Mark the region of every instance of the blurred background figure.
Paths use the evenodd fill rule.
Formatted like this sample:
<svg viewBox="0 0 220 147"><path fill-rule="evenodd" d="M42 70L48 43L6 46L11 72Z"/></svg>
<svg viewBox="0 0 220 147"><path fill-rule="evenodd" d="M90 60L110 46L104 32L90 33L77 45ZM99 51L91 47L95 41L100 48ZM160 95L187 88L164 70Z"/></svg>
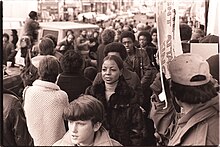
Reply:
<svg viewBox="0 0 220 147"><path fill-rule="evenodd" d="M102 64L104 57L104 49L106 45L112 42L114 42L115 37L116 33L115 35L115 30L111 29L106 29L102 32L101 36L102 42L99 46L97 50L97 67L98 71L101 71Z"/></svg>
<svg viewBox="0 0 220 147"><path fill-rule="evenodd" d="M77 98L82 94L85 92L86 88L92 84L92 82L88 79L83 76L83 72L85 64L85 62L80 53L78 53L72 50L70 50L66 52L61 60L60 64L63 71L58 77L56 82L59 87L67 93L69 102L70 102Z"/></svg>
<svg viewBox="0 0 220 147"><path fill-rule="evenodd" d="M92 82L93 82L97 74L97 69L96 68L92 66L89 66L85 68L84 71L84 77L88 79Z"/></svg>
<svg viewBox="0 0 220 147"><path fill-rule="evenodd" d="M190 43L199 43L199 42L205 35L204 31L202 31L202 30L198 28L193 30L195 31L193 32L191 38Z"/></svg>
<svg viewBox="0 0 220 147"><path fill-rule="evenodd" d="M12 38L11 43L15 44L14 45L15 50L17 48L16 44L17 44L19 38L18 37L17 30L16 29L13 29L12 28L11 33Z"/></svg>
<svg viewBox="0 0 220 147"><path fill-rule="evenodd" d="M66 51L67 52L69 50L74 50L75 49L74 44L75 37L73 33L68 33L67 31L66 37L57 44L56 48L60 53L64 55Z"/></svg>
<svg viewBox="0 0 220 147"><path fill-rule="evenodd" d="M32 43L36 42L38 38L38 29L40 29L39 23L37 22L38 18L38 15L36 11L31 11L28 16L29 16L25 21L22 31L21 36L29 36L31 39Z"/></svg>
<svg viewBox="0 0 220 147"><path fill-rule="evenodd" d="M192 29L189 25L182 23L180 25L180 36L182 47L183 53L190 53L190 42L189 42L192 36Z"/></svg>
<svg viewBox="0 0 220 147"><path fill-rule="evenodd" d="M14 43L13 45L9 40L10 39L8 34L6 33L4 33L2 37L3 41L3 64L7 66L7 61L10 61L11 63L10 67L11 66L13 67L15 63L15 58L16 52L14 47Z"/></svg>

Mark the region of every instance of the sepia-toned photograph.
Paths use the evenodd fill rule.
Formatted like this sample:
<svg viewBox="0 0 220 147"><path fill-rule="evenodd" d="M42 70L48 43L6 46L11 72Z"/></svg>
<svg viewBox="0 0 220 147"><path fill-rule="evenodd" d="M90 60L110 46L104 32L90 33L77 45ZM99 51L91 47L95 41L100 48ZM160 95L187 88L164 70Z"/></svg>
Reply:
<svg viewBox="0 0 220 147"><path fill-rule="evenodd" d="M133 146L220 146L219 129L219 98L220 94L219 67L220 1L216 0L0 0L2 15L2 42L1 46L2 72L2 118L0 146Z"/></svg>

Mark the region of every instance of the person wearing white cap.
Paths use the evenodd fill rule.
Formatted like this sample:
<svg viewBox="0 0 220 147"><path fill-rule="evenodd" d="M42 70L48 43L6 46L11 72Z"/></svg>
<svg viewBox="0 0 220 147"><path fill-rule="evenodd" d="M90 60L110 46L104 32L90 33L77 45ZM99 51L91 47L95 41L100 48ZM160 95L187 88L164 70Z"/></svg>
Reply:
<svg viewBox="0 0 220 147"><path fill-rule="evenodd" d="M164 109L165 103L160 101L158 97L161 91L161 84L158 76L151 87L154 92L152 98L153 108L152 106L151 116L154 121L156 127L157 133L157 137L166 145L172 146L177 145L219 145L219 96L211 81L212 78L210 74L208 62L203 59L198 55L189 53L185 53L176 57L171 61L169 65L169 69L171 76L170 84L167 80L165 88L167 93L168 107ZM182 109L181 114L177 114L173 105L174 99ZM169 87L172 90L168 90Z"/></svg>

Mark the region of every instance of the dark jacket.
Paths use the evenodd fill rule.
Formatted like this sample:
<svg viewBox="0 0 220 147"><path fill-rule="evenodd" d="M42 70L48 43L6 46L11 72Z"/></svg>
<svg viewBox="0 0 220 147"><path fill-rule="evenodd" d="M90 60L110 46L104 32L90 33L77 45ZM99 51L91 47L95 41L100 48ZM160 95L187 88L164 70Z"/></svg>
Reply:
<svg viewBox="0 0 220 147"><path fill-rule="evenodd" d="M4 89L3 94L3 138L3 146L32 146L34 145L33 140L28 131L26 120L22 106L22 105L19 99L12 93L11 92Z"/></svg>
<svg viewBox="0 0 220 147"><path fill-rule="evenodd" d="M171 99L169 94L167 94L167 98L168 104L166 109L164 109L165 103L157 101L152 101L153 103L151 113L151 117L153 120L158 133L162 136L165 145L172 146L196 146L215 145L215 146L219 144L219 96L214 97L210 100L204 103L194 104L194 107L186 114L181 113L177 113L175 109L173 104L173 100ZM160 86L160 83L156 83L158 84L151 86L153 90L158 86ZM154 90L158 92L160 90Z"/></svg>
<svg viewBox="0 0 220 147"><path fill-rule="evenodd" d="M58 76L57 83L58 86L67 93L69 101L70 102L77 98L82 94L85 92L86 88L93 84L92 83L92 82L87 79L83 76L78 73L74 73L72 74L63 72Z"/></svg>
<svg viewBox="0 0 220 147"><path fill-rule="evenodd" d="M129 86L133 88L134 91L136 96L135 96L138 100L140 105L148 112L148 111L150 108L148 104L147 105L147 101L144 97L144 96L140 80L137 74L136 73L129 70L125 68L124 68L122 73L125 80L128 84ZM103 81L101 74L101 72L99 72L96 76L93 82L93 85L95 85Z"/></svg>
<svg viewBox="0 0 220 147"><path fill-rule="evenodd" d="M119 79L119 80L118 84L115 90L115 93L111 95L109 101L107 102L105 95L105 86L104 81L101 82L87 88L86 93L95 97L102 102L105 108L106 115L105 120L103 123L104 127L109 131L110 136L114 139L118 141L123 145L141 145L143 137L143 117L142 112L139 105L137 103L136 99L134 99L135 94L133 88L129 87L122 75Z"/></svg>

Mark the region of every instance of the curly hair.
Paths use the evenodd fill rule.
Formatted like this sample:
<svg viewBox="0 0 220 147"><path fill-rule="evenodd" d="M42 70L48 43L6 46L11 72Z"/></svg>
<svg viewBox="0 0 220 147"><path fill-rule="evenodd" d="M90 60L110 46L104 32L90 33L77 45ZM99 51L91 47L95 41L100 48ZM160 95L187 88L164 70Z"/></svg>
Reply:
<svg viewBox="0 0 220 147"><path fill-rule="evenodd" d="M113 42L105 46L104 51L104 55L107 56L109 52L118 52L119 53L121 58L122 58L123 62L127 57L127 52L125 46L121 43L115 42Z"/></svg>
<svg viewBox="0 0 220 147"><path fill-rule="evenodd" d="M145 36L147 40L147 43L151 43L152 39L152 38L149 32L145 31L141 31L138 35L138 41L140 36Z"/></svg>
<svg viewBox="0 0 220 147"><path fill-rule="evenodd" d="M115 35L115 30L111 29L105 29L101 35L101 37L104 45L105 44L106 45L114 41L115 36L116 34Z"/></svg>
<svg viewBox="0 0 220 147"><path fill-rule="evenodd" d="M135 36L133 32L129 31L123 31L121 35L121 41L122 43L122 39L125 38L131 38L134 43L135 41Z"/></svg>
<svg viewBox="0 0 220 147"><path fill-rule="evenodd" d="M61 64L61 68L64 72L73 73L80 72L82 70L83 64L84 62L82 57L81 54L78 53L73 50L68 50L61 59L60 64Z"/></svg>
<svg viewBox="0 0 220 147"><path fill-rule="evenodd" d="M153 27L155 28L152 28L150 32L150 33L152 37L153 33L157 33L157 28Z"/></svg>

